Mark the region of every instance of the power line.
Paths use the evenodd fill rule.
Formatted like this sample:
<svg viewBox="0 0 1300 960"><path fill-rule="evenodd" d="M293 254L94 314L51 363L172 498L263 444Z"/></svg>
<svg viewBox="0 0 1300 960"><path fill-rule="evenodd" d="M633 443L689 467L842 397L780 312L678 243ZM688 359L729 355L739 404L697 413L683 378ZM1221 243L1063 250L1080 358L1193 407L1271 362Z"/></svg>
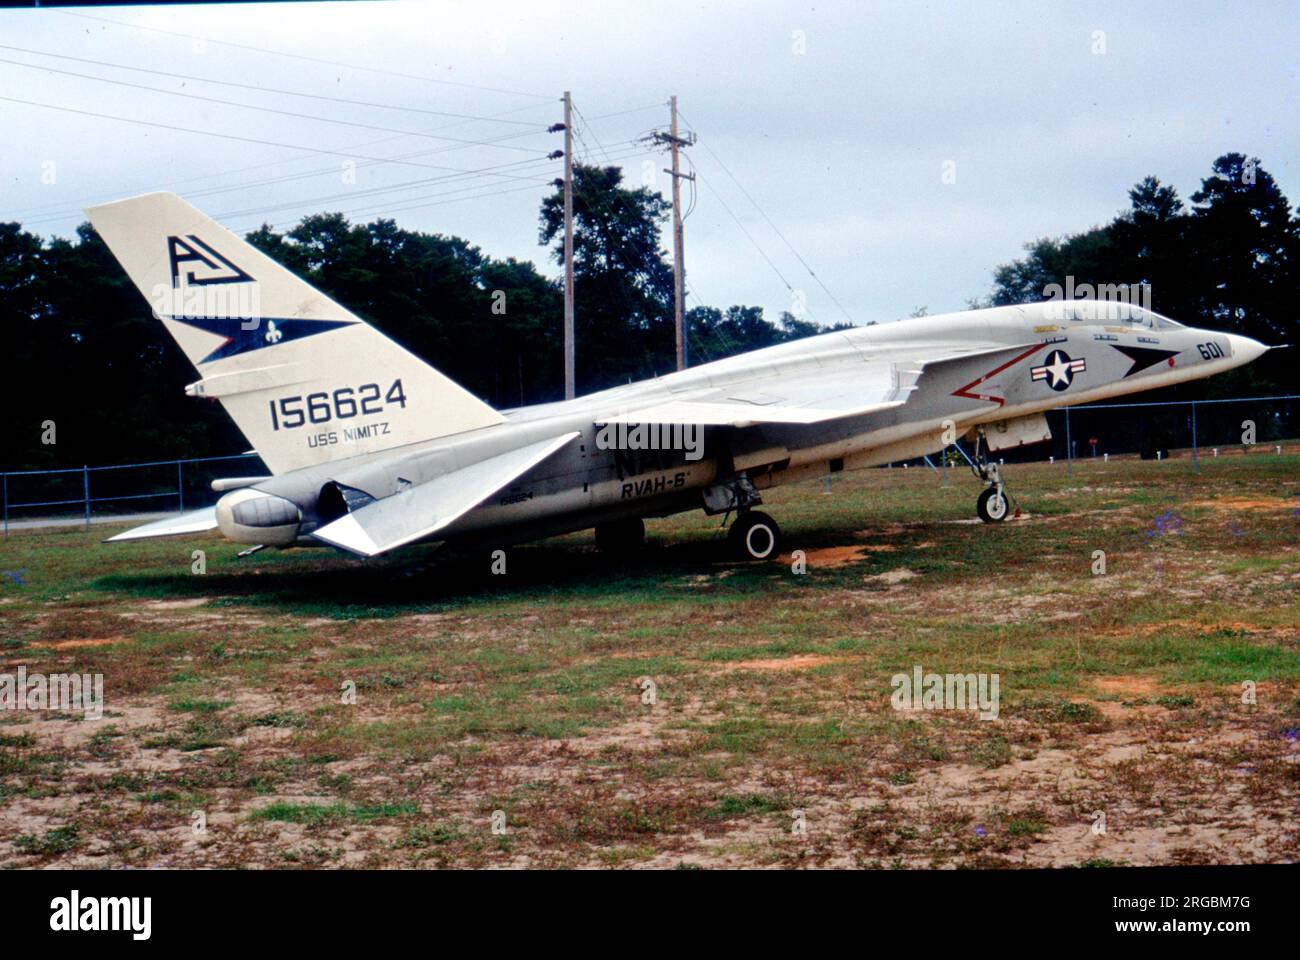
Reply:
<svg viewBox="0 0 1300 960"><path fill-rule="evenodd" d="M590 129L590 124L575 104L573 108L584 128L591 133L592 138L596 143L601 152L605 157L607 163L611 162L609 158L608 152L600 142L594 131ZM575 132L586 149L586 143L582 136L581 128L575 128Z"/></svg>
<svg viewBox="0 0 1300 960"><path fill-rule="evenodd" d="M298 54L229 41L217 40L202 36L119 21L113 19L63 11L58 11L69 16L106 23L116 26L152 32L229 47L304 61L443 85L477 89L490 92L535 98L541 100L551 100L550 96L527 92L457 81L450 81L429 77Z"/></svg>
<svg viewBox="0 0 1300 960"><path fill-rule="evenodd" d="M422 163L412 160L369 157L353 152L306 146L199 129L189 128L158 122L105 114L90 111L10 97L0 96L0 100L30 106L34 106L87 116L175 131L214 137L247 143L343 157L347 159L373 161L383 163L396 163L457 172L467 172L460 169ZM510 178L510 174L494 174L498 176Z"/></svg>
<svg viewBox="0 0 1300 960"><path fill-rule="evenodd" d="M161 186L172 188L192 183L302 161L304 157L288 157L280 159L169 182L161 185L155 181L136 189L157 189ZM317 176L337 175L338 167L247 181L229 186L211 188L191 194L196 197ZM393 159L404 159L466 149L470 146L453 144L431 150L423 149L400 155ZM43 205L14 213L15 219L23 220L27 216L65 207L60 203ZM112 198L99 197L83 198L69 215L78 215L82 207L118 197L121 193L115 193ZM364 141L351 146L364 148L405 138L399 135ZM458 121L434 127L429 131L459 126L474 121ZM495 139L503 140L535 135L530 131L525 133L508 134ZM537 104L505 111L503 115L537 108ZM358 169L390 161L386 159L382 161L366 161L358 164ZM54 219L62 219L61 215L28 222L44 222Z"/></svg>
<svg viewBox="0 0 1300 960"><path fill-rule="evenodd" d="M402 182L395 184L350 191L316 198L307 198L295 203L300 204L319 202L380 193L438 182L491 175L491 171L507 168L535 166L552 162L549 157L543 157L509 162L457 173ZM191 194L196 197L209 196L239 190L246 190L258 186L271 185L325 173L336 174L336 169L276 178L268 181L259 181L212 189ZM549 179L537 181L548 183L553 182Z"/></svg>
<svg viewBox="0 0 1300 960"><path fill-rule="evenodd" d="M636 108L598 115L591 118L590 122L594 122L609 118L621 116L639 112L643 112L652 109L660 109L663 105L661 101L656 103Z"/></svg>
<svg viewBox="0 0 1300 960"><path fill-rule="evenodd" d="M256 209L257 212L273 212L305 205L379 194L409 187L492 175L492 171L508 168L518 168L521 174L525 168L551 163L550 158L544 156L536 158L520 160L461 172L400 182L395 184L349 191L326 196L304 199ZM245 192L256 188L327 175L336 176L339 172L337 167L310 171L216 187L187 193L189 200L215 196L236 191ZM80 209L64 210L59 213L32 219L17 215L13 218L27 225L46 223L81 215ZM638 149L623 154L615 153L611 158L615 161L640 154ZM358 168L377 165L375 161L358 164ZM420 151L407 156L421 156L429 151ZM99 200L85 200L87 206ZM250 208L240 214L256 212ZM457 148L443 148L435 153Z"/></svg>
<svg viewBox="0 0 1300 960"><path fill-rule="evenodd" d="M758 252L792 295L796 292L792 285L736 215L716 191L712 194ZM702 183L708 184L707 179L697 173ZM805 307L810 319L814 319L811 311Z"/></svg>
<svg viewBox="0 0 1300 960"><path fill-rule="evenodd" d="M444 177L429 178L390 185L311 198L306 198L268 206L227 212L220 215L232 217L277 212L303 206L375 195L436 182L462 179L461 175L449 175ZM538 185L553 185L553 179L529 178ZM543 162L550 162L548 157L543 160L520 161L515 164L536 165ZM465 189L478 189L478 184L470 187L462 187L446 193L458 192ZM427 196L441 196L445 193L435 193ZM345 210L337 212L350 213L354 211ZM409 199L424 199L419 197Z"/></svg>
<svg viewBox="0 0 1300 960"><path fill-rule="evenodd" d="M473 176L451 174L441 177L428 178L389 185L294 200L266 206L227 212L223 216L236 216L278 212L289 209L351 199L359 199L407 189L411 187L467 179L478 179L488 174L477 173ZM551 184L551 180L540 177L527 177L531 182L541 185ZM537 161L523 161L523 163L537 163ZM475 184L474 189L482 184Z"/></svg>
<svg viewBox="0 0 1300 960"><path fill-rule="evenodd" d="M358 192L343 193L328 197L311 198L270 206L223 212L213 215L217 218L237 218L277 212L315 203L386 192L412 185L446 179L457 179L454 177L432 178L426 181L415 181ZM365 217L375 214L385 214L439 205L442 201L438 203L409 203L395 207L389 206L379 207L370 205L335 211L348 216L359 215ZM539 186L551 186L555 181L537 179L533 184L456 198L456 200L465 199L485 198L531 190ZM469 190L481 189L481 185L469 185L409 199L420 201L432 198L449 196ZM527 164L535 164L540 161L521 161ZM619 155L615 154L614 159L619 159Z"/></svg>
<svg viewBox="0 0 1300 960"><path fill-rule="evenodd" d="M487 198L538 189L539 184L530 184L520 187L515 187L458 197L451 196L468 189L477 189L477 187L471 187L430 195L438 197L451 197L451 199L437 200L427 203L423 202L395 207L390 206L357 208L343 211L332 211L348 216L360 215L360 219L392 213L401 212L466 200ZM216 214L216 216L233 218L241 216L252 216L252 213L244 212Z"/></svg>
<svg viewBox="0 0 1300 960"><path fill-rule="evenodd" d="M162 89L120 80L69 71L49 66L24 63L0 57L2 63L136 89L159 94L224 105L295 118L348 126L408 136L418 136L470 145L490 145L502 149L518 150L529 152L530 148L512 145L500 145L487 142L440 136L434 134L300 113L183 92ZM538 128L539 133L544 131Z"/></svg>
<svg viewBox="0 0 1300 960"><path fill-rule="evenodd" d="M820 278L756 201L707 143L701 141L701 145L718 164L792 253L804 268L851 323L854 323L853 318Z"/></svg>
<svg viewBox="0 0 1300 960"><path fill-rule="evenodd" d="M233 81L183 74L19 47L0 44L0 49L53 58L189 81L193 81L251 90L261 93L270 93L325 101L357 106L395 110L422 114L496 123L535 126L527 121L508 120L490 116L482 116L412 107L273 88L255 84L246 84ZM32 64L18 64L26 66L39 66Z"/></svg>

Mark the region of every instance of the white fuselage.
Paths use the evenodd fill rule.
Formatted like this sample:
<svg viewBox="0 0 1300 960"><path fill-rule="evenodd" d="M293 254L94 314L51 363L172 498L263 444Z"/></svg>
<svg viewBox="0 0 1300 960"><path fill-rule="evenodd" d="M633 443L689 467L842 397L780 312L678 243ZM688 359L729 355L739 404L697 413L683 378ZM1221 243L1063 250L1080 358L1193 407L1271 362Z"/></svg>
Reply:
<svg viewBox="0 0 1300 960"><path fill-rule="evenodd" d="M1089 402L1209 376L1251 361L1267 348L1244 337L1181 326L1149 312L1121 306L1118 315L1102 311L1113 304L1033 304L919 318L822 335L767 348L572 400L505 411L505 423L392 451L296 471L257 484L257 490L296 502L304 512L298 543L315 528L314 505L323 486L332 482L379 498L508 450L575 431L579 440L460 518L436 539L483 536L507 542L585 528L610 519L663 515L702 507L702 492L741 473L759 489L832 472L898 461L938 451L976 426L1021 420L1061 406ZM703 455L691 460L683 450L602 449L598 441L600 418L718 389L779 392L783 381L812 374L843 378L885 359L916 380L904 404L862 416L814 424L757 424L748 428L706 428Z"/></svg>

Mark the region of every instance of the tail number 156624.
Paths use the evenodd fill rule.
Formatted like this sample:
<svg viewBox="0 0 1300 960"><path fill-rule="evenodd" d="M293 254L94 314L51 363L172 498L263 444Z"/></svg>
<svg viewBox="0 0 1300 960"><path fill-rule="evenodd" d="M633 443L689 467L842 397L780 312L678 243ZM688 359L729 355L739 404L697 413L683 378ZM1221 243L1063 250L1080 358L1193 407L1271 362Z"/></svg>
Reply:
<svg viewBox="0 0 1300 960"><path fill-rule="evenodd" d="M273 430L292 429L308 424L319 424L382 413L388 405L396 404L405 409L407 403L401 380L397 379L384 393L378 384L364 384L357 388L344 387L330 392L316 392L301 396L284 397L268 402Z"/></svg>

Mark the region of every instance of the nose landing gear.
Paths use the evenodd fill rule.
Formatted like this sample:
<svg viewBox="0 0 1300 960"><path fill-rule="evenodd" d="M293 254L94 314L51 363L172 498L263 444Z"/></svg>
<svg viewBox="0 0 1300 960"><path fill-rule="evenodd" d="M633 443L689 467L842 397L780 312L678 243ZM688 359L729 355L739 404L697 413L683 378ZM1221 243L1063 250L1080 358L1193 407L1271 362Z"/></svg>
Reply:
<svg viewBox="0 0 1300 960"><path fill-rule="evenodd" d="M1004 521L1011 510L997 464L989 461L983 447L984 431L980 428L977 434L975 444L975 455L972 470L977 478L989 485L978 497L976 507L979 518L986 523L995 523Z"/></svg>

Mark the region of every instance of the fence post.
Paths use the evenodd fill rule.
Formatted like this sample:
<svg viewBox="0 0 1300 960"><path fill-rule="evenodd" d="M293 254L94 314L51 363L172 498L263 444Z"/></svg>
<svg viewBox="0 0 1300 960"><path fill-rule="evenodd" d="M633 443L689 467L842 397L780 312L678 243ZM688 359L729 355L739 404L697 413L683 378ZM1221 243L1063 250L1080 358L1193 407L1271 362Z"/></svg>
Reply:
<svg viewBox="0 0 1300 960"><path fill-rule="evenodd" d="M6 472L3 476L3 537L7 541L9 524L8 513L8 475Z"/></svg>
<svg viewBox="0 0 1300 960"><path fill-rule="evenodd" d="M1071 432L1070 409L1067 405L1065 409L1067 452L1067 476L1072 478L1072 463L1073 457Z"/></svg>
<svg viewBox="0 0 1300 960"><path fill-rule="evenodd" d="M178 511L184 513L183 484L183 461L177 460L178 506Z"/></svg>
<svg viewBox="0 0 1300 960"><path fill-rule="evenodd" d="M85 505L85 530L89 533L91 525L91 513L89 491L89 485L88 466L83 464L83 490Z"/></svg>
<svg viewBox="0 0 1300 960"><path fill-rule="evenodd" d="M1192 443L1192 460L1194 472L1199 472L1197 437L1196 404L1196 400L1191 400L1191 421Z"/></svg>

